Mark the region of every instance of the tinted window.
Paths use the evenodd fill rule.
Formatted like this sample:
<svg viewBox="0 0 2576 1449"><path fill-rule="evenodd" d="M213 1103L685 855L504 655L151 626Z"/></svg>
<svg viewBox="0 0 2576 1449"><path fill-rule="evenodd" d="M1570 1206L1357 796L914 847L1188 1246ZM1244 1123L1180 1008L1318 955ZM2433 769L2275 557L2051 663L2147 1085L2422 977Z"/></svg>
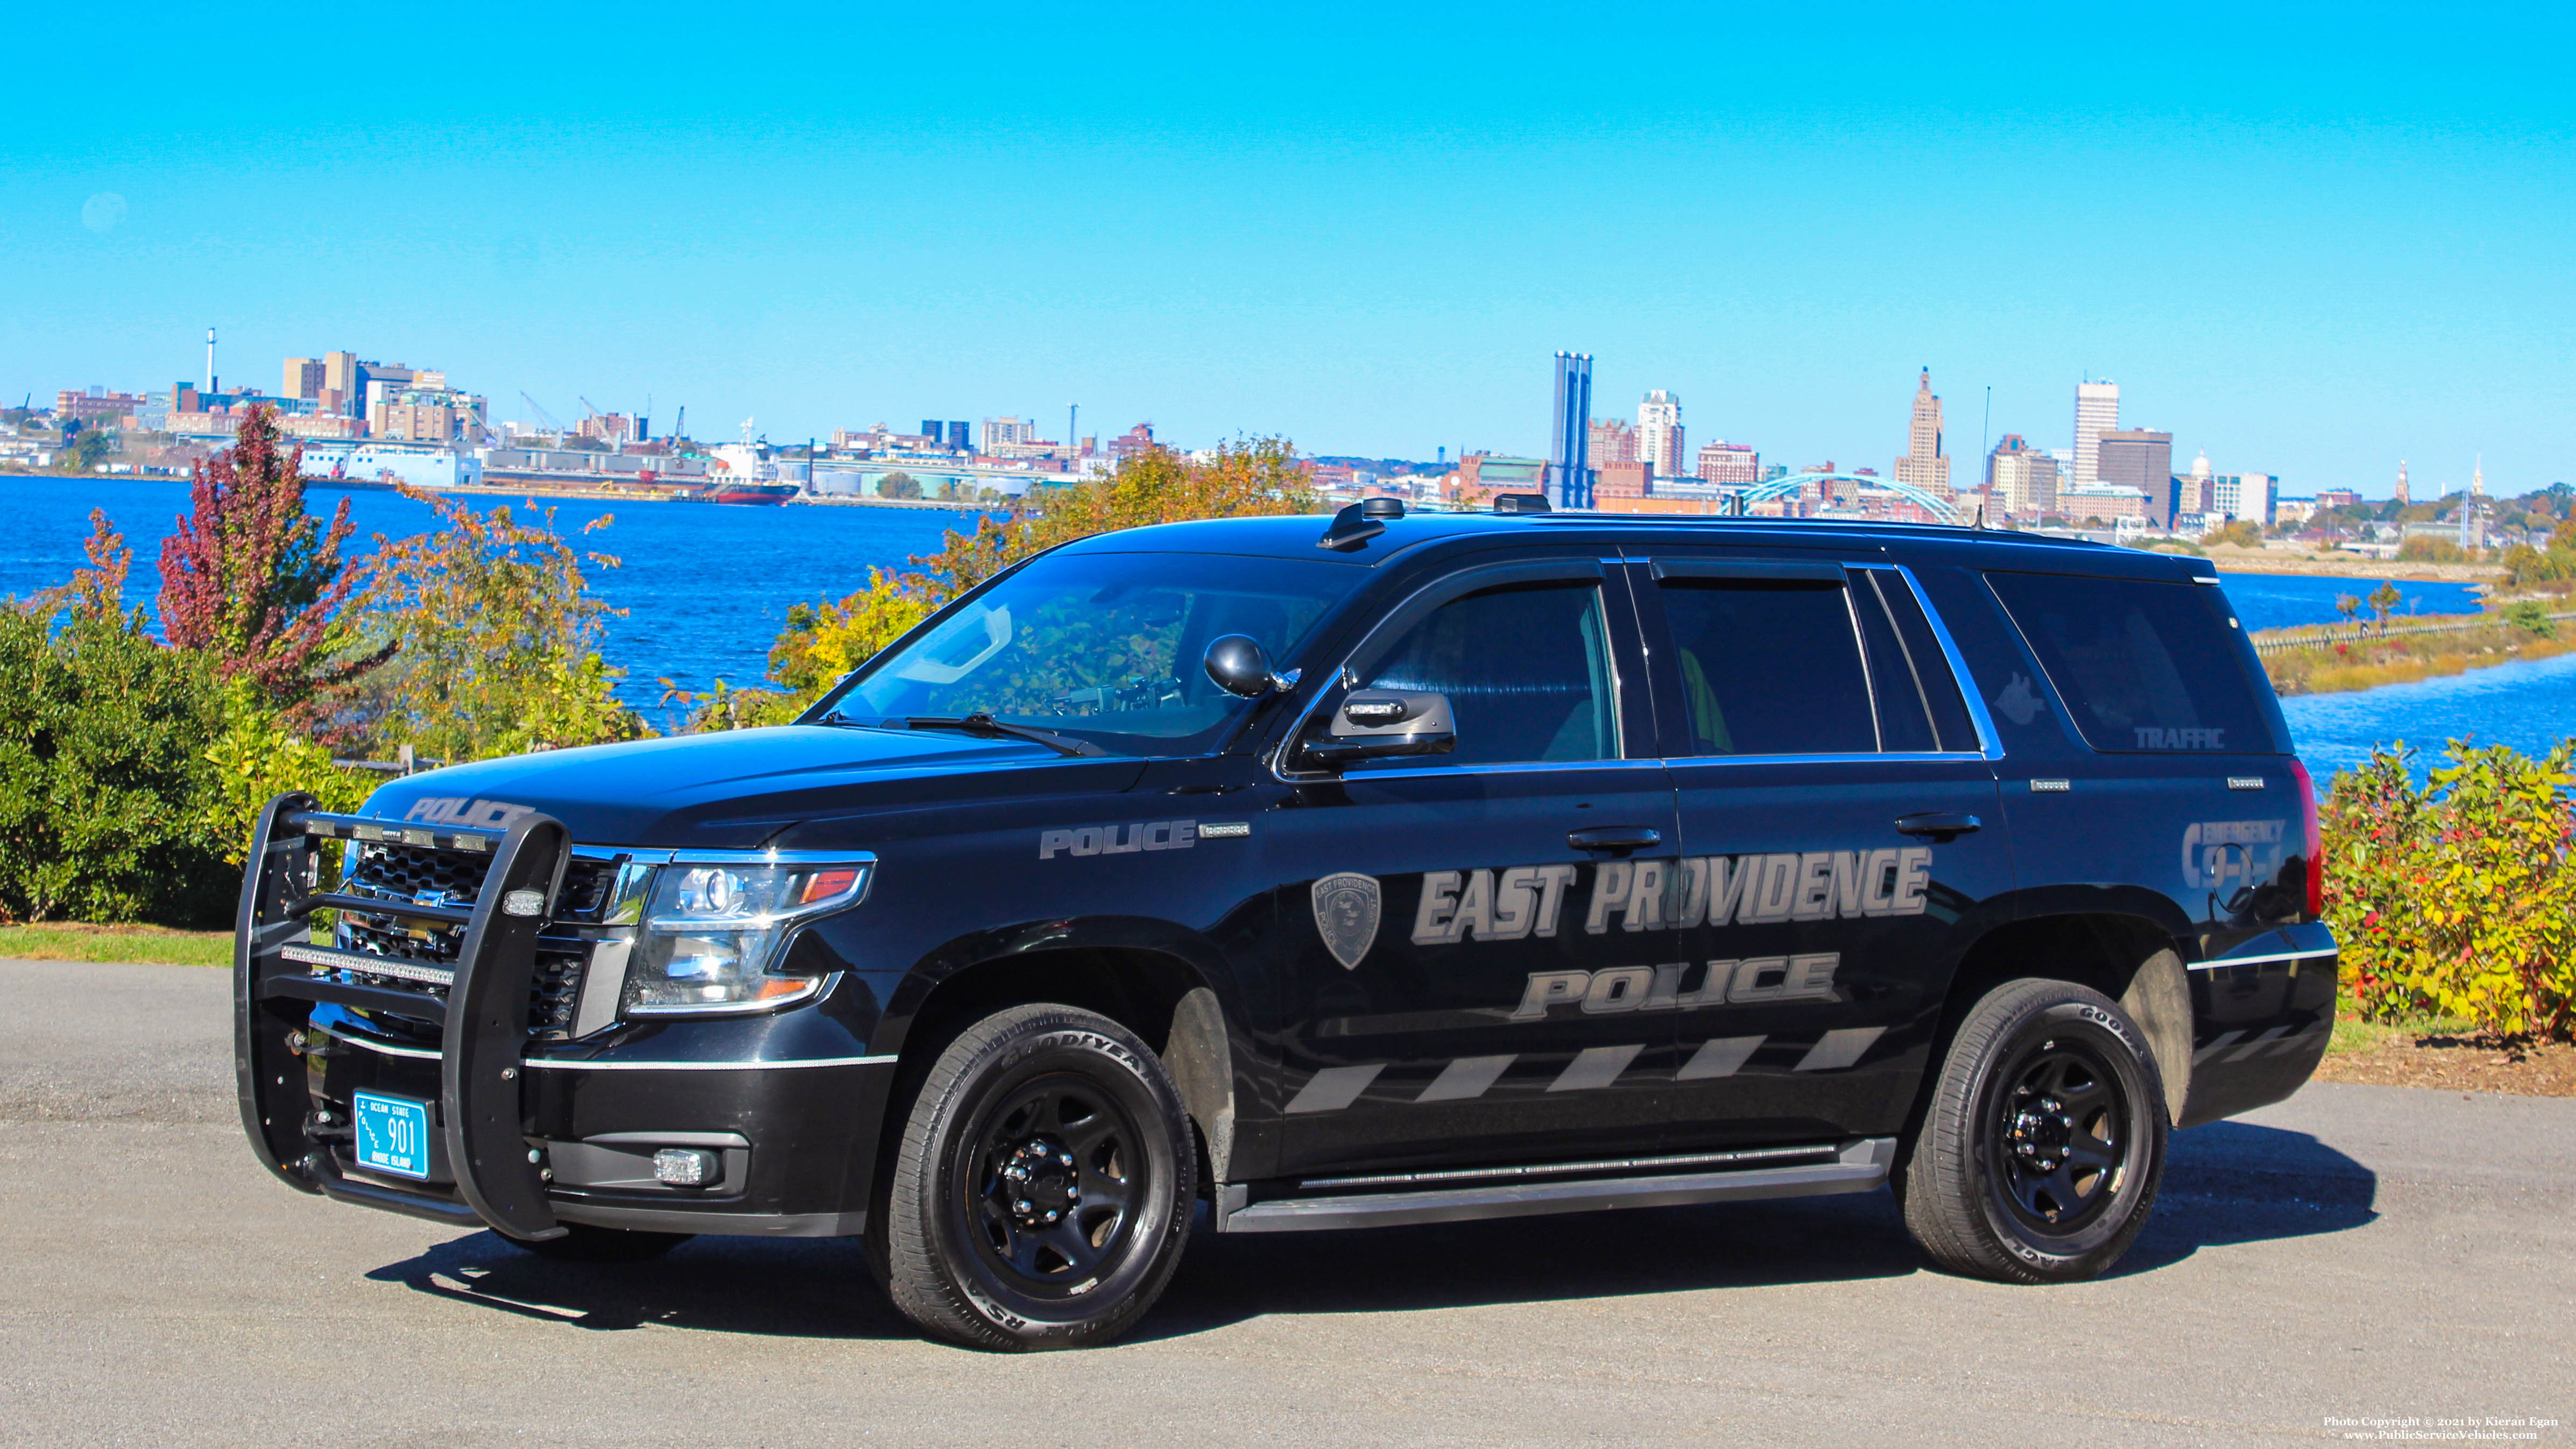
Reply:
<svg viewBox="0 0 2576 1449"><path fill-rule="evenodd" d="M1364 579L1364 571L1329 562L1173 554L1063 554L1034 560L901 649L880 654L825 700L812 717L836 716L849 723L896 725L909 716L957 717L979 712L1089 740L1111 750L1141 754L1184 753L1206 746L1251 703L1218 689L1201 666L1209 642L1228 633L1250 634L1284 668L1297 642L1328 605Z"/></svg>
<svg viewBox="0 0 2576 1449"><path fill-rule="evenodd" d="M1990 584L2023 634L2087 742L2099 751L2272 751L2277 747L2241 659L2223 597L2216 588L2180 583L1999 572L1988 575Z"/></svg>
<svg viewBox="0 0 2576 1449"><path fill-rule="evenodd" d="M1588 584L1509 587L1473 594L1444 605L1407 631L1363 673L1365 688L1444 694L1451 705L1457 733L1455 751L1448 756L1402 762L1408 765L1581 761L1614 758L1618 753L1615 708L1599 589Z"/></svg>
<svg viewBox="0 0 2576 1449"><path fill-rule="evenodd" d="M1669 576L1660 582L1662 600L1678 659L1691 735L1687 755L1865 753L1879 749L1867 682L1844 589L1830 584Z"/></svg>
<svg viewBox="0 0 2576 1449"><path fill-rule="evenodd" d="M1974 753L1982 748L1952 668L1932 632L1923 607L1902 575L1892 570L1872 569L1854 574L1855 581L1865 578L1892 622L1904 682L1896 687L1901 697L1910 686L1931 723L1938 750ZM1890 711L1887 686L1879 688L1883 731ZM1871 635L1871 659L1874 672L1879 669L1880 651L1876 634ZM1889 730L1886 748L1904 749Z"/></svg>

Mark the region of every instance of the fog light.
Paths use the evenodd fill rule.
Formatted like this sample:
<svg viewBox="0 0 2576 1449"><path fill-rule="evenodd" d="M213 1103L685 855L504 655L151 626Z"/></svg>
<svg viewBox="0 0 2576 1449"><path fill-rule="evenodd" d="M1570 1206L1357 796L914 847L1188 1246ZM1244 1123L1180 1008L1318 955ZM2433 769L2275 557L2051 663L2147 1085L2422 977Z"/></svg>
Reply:
<svg viewBox="0 0 2576 1449"><path fill-rule="evenodd" d="M653 1161L655 1179L662 1184L678 1186L706 1186L718 1181L721 1171L721 1160L712 1150L689 1148L663 1148L656 1152Z"/></svg>

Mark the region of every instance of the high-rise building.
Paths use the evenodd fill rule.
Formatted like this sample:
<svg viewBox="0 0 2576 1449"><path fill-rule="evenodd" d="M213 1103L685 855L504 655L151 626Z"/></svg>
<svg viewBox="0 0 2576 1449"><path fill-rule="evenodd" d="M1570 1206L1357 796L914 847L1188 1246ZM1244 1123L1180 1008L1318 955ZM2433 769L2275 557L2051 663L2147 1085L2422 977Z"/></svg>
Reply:
<svg viewBox="0 0 2576 1449"><path fill-rule="evenodd" d="M2401 459L2396 478L2394 496L2396 503L2402 507L2408 505L2411 501L2410 487L2406 460Z"/></svg>
<svg viewBox="0 0 2576 1449"><path fill-rule="evenodd" d="M2106 490L2135 489L2147 500L2143 516L2157 526L2170 526L2177 499L2171 467L2171 436L2170 432L2114 429L2097 435L2097 485Z"/></svg>
<svg viewBox="0 0 2576 1449"><path fill-rule="evenodd" d="M1697 450L1696 475L1703 482L1719 484L1751 484L1759 481L1761 471L1757 452L1750 445L1734 444L1719 440L1704 444Z"/></svg>
<svg viewBox="0 0 2576 1449"><path fill-rule="evenodd" d="M1037 437L1034 422L1023 420L1015 416L982 419L977 451L986 454L997 454L1002 445L1032 442Z"/></svg>
<svg viewBox="0 0 2576 1449"><path fill-rule="evenodd" d="M295 399L318 399L324 385L325 363L315 358L289 357L284 360L280 397Z"/></svg>
<svg viewBox="0 0 2576 1449"><path fill-rule="evenodd" d="M2032 448L2020 434L2006 434L1988 456L1986 478L1991 508L2006 517L2036 519L2056 512L2059 477L2059 463L2047 452Z"/></svg>
<svg viewBox="0 0 2576 1449"><path fill-rule="evenodd" d="M1637 459L1650 465L1654 475L1660 477L1685 477L1685 436L1678 397L1664 389L1650 391L1639 406L1636 439Z"/></svg>
<svg viewBox="0 0 2576 1449"><path fill-rule="evenodd" d="M1921 372L1911 414L1907 454L1896 460L1892 478L1898 484L1911 487L1946 501L1951 495L1951 460L1942 452L1942 412L1939 398L1930 391L1928 366Z"/></svg>
<svg viewBox="0 0 2576 1449"><path fill-rule="evenodd" d="M1555 355L1555 379L1548 492L1553 507L1589 508L1592 504L1594 491L1589 459L1592 356L1561 351Z"/></svg>
<svg viewBox="0 0 2576 1449"><path fill-rule="evenodd" d="M2075 409L2074 470L2069 482L2075 486L2087 486L2103 479L2099 463L2099 441L2102 435L2119 429L2119 387L2114 381L2079 383Z"/></svg>
<svg viewBox="0 0 2576 1449"><path fill-rule="evenodd" d="M1589 453L1593 466L1600 467L1637 461L1637 436L1635 430L1623 420L1612 418L1603 419L1595 418L1590 423Z"/></svg>
<svg viewBox="0 0 2576 1449"><path fill-rule="evenodd" d="M2244 519L2270 526L2276 519L2277 476L2259 474L2213 475L2209 510L2227 518Z"/></svg>

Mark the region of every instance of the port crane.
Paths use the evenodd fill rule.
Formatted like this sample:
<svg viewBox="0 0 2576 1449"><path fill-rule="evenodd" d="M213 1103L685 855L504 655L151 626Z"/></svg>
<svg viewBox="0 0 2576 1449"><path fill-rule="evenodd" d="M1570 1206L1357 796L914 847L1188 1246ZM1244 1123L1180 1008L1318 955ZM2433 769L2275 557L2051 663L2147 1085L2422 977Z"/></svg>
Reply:
<svg viewBox="0 0 2576 1449"><path fill-rule="evenodd" d="M560 440L565 430L560 422L522 389L521 398L534 413L538 422Z"/></svg>

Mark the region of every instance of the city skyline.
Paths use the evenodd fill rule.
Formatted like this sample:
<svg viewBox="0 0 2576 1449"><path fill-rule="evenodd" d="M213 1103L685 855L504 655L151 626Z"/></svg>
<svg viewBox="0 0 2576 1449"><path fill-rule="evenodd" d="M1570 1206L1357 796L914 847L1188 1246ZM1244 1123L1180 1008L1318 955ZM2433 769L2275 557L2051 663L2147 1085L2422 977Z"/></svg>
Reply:
<svg viewBox="0 0 2576 1449"><path fill-rule="evenodd" d="M681 84L571 15L465 11L428 38L380 11L282 12L93 65L29 67L0 106L0 391L160 385L197 374L196 339L215 324L228 354L273 359L334 347L441 361L511 415L522 390L567 413L574 399L761 424L775 438L940 414L1147 418L1189 441L1276 432L1320 451L1429 458L1439 446L1544 451L1548 386L1528 362L1580 338L1604 400L1664 389L1692 400L1694 435L1749 439L1771 459L1898 457L1906 438L1886 391L1928 363L1950 399L1951 454L1968 455L1966 406L1993 387L1992 427L2062 447L2070 379L2120 377L2132 413L2239 467L2384 495L2403 456L2433 484L2482 451L2499 489L2576 474L2565 432L2576 303L2563 284L2576 105L2549 66L2567 16L2266 13L2174 9L2146 37L2115 13L1671 15L1652 54L1605 47L1586 83L1535 108L1513 98L1557 64L1552 13L1513 9L1286 21L1252 12L993 16L1018 43L944 55L949 28L932 15L763 13L687 30L692 71L748 83ZM368 56L365 122L313 102L310 84ZM1615 227L1574 209L1512 209L1568 190L1654 199ZM59 10L29 18L28 53L83 53L79 22ZM783 56L845 58L864 84L806 85L780 73ZM474 40L488 23L520 54L572 56L534 81ZM1726 85L1675 87L1666 66L1689 54L1726 58Z"/></svg>

